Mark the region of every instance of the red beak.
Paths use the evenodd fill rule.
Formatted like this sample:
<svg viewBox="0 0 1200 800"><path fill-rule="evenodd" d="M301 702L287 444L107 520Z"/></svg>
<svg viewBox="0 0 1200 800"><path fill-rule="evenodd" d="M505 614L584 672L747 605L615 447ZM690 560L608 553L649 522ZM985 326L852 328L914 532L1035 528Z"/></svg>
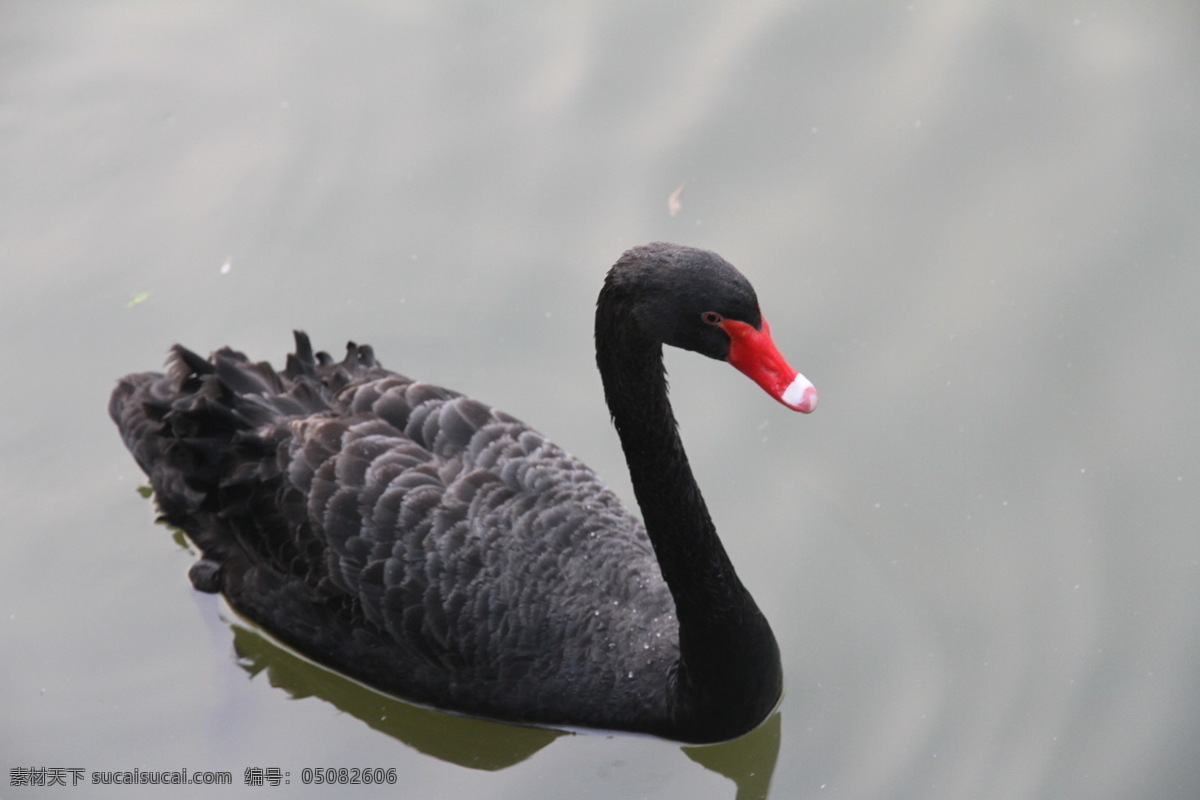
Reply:
<svg viewBox="0 0 1200 800"><path fill-rule="evenodd" d="M735 320L725 320L719 325L730 337L730 347L728 360L733 366L753 380L775 399L794 410L806 413L812 412L817 407L817 392L812 383L804 376L789 366L770 336L768 323L764 317L760 331L747 323Z"/></svg>

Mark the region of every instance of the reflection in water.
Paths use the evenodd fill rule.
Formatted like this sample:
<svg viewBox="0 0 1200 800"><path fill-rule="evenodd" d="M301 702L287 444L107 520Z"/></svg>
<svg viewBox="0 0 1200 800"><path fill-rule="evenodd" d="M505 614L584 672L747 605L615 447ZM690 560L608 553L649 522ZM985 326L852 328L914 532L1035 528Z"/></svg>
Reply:
<svg viewBox="0 0 1200 800"><path fill-rule="evenodd" d="M683 747L684 753L694 761L733 780L737 786L737 800L758 800L767 797L778 757L781 735L781 714L777 709L759 728L735 740L715 745Z"/></svg>
<svg viewBox="0 0 1200 800"><path fill-rule="evenodd" d="M500 770L524 761L567 731L522 726L447 713L413 704L376 691L302 657L255 628L231 611L225 612L226 619L231 625L239 664L253 676L265 671L270 684L287 692L292 698L318 697L373 728L433 757L458 765L486 771ZM738 800L766 798L778 755L780 742L780 715L778 710L756 730L731 742L702 746L683 746L683 752L692 760L736 783ZM605 736L629 735L604 731Z"/></svg>
<svg viewBox="0 0 1200 800"><path fill-rule="evenodd" d="M523 761L564 733L560 731L513 725L451 714L415 705L376 691L307 660L287 649L264 634L245 625L241 619L231 618L235 649L241 666L254 676L265 670L272 686L283 689L296 699L314 696L324 700L377 730L401 741L417 750L445 761L480 770L499 770Z"/></svg>

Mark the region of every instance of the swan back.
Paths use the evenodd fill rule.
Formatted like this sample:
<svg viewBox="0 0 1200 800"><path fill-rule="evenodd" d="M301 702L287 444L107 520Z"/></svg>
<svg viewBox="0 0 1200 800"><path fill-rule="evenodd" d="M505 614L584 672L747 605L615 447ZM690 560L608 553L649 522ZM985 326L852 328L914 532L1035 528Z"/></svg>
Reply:
<svg viewBox="0 0 1200 800"><path fill-rule="evenodd" d="M643 526L589 468L516 419L464 395L384 370L368 346L350 345L342 362L312 351L306 336L297 333L297 348L282 373L226 348L205 359L177 346L166 374L142 373L121 380L109 408L128 447L149 476L165 520L187 531L204 556L192 575L197 588L225 593L233 606L297 649L362 680L416 701L510 720L641 729L667 713L669 675L679 655L674 607Z"/></svg>

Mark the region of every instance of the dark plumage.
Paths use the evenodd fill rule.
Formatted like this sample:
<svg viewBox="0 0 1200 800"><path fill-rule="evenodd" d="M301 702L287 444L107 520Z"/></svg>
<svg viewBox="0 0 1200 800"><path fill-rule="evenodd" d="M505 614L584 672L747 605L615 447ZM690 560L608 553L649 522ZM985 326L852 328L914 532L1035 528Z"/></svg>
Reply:
<svg viewBox="0 0 1200 800"><path fill-rule="evenodd" d="M313 351L303 332L282 373L226 348L205 359L176 345L165 374L141 373L120 380L109 407L127 447L149 477L164 519L186 531L203 555L189 574L197 590L223 593L235 608L308 656L379 688L429 705L509 721L643 731L686 741L716 741L742 734L762 721L777 701L781 685L780 657L769 626L732 570L692 477L667 400L660 343L676 344L716 358L729 358L731 334L711 314L765 331L753 290L740 273L714 254L662 243L629 250L609 273L597 307L597 360L646 524L645 528L591 470L518 420L468 397L384 370L369 346L350 344L342 362Z"/></svg>

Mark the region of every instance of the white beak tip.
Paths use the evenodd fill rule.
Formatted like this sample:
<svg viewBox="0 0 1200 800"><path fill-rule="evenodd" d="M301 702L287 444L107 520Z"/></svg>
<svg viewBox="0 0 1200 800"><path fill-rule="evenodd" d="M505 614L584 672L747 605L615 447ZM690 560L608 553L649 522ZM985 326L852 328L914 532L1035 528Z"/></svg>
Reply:
<svg viewBox="0 0 1200 800"><path fill-rule="evenodd" d="M802 374L797 373L795 377L780 398L783 403L794 410L804 413L811 413L817 407L818 397L815 386Z"/></svg>

